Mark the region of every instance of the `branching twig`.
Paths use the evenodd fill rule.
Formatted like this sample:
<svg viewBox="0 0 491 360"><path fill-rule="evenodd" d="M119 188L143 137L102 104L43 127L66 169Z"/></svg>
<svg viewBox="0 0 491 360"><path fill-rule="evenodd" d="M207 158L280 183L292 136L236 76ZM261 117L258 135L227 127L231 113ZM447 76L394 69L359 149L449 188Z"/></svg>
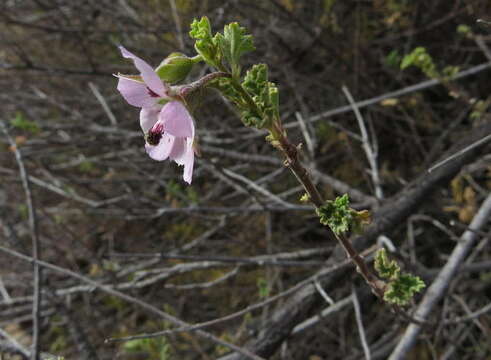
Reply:
<svg viewBox="0 0 491 360"><path fill-rule="evenodd" d="M184 51L185 47L185 46L182 34L182 28L181 23L177 9L176 5L175 0L169 0L170 5L172 10L172 13L176 27L177 33L177 38L179 43L179 47L181 51Z"/></svg>
<svg viewBox="0 0 491 360"><path fill-rule="evenodd" d="M239 311L221 318L215 319L190 326L169 330L152 333L137 335L124 338L110 339L112 341L117 341L150 338L166 335L178 332L183 332L196 331L203 328L208 327L227 321L231 320L265 306L284 297L292 294L315 281L320 277L339 269L345 267L350 263L350 259L346 259L342 263L331 266L322 270L321 273L316 274L298 283L287 290L272 296L263 301L249 306ZM366 253L373 251L373 249L369 249Z"/></svg>
<svg viewBox="0 0 491 360"><path fill-rule="evenodd" d="M448 286L450 281L454 279L454 275L470 250L477 237L477 233L467 230L461 237L460 241L454 249L449 259L427 291L424 297L414 315L419 319L426 319L439 299L441 298ZM409 325L401 339L389 358L391 360L400 360L405 358L407 353L413 346L422 327L415 323ZM486 199L470 224L470 229L478 230L488 222L491 212L491 194Z"/></svg>
<svg viewBox="0 0 491 360"><path fill-rule="evenodd" d="M436 85L441 84L442 80L436 79L426 80L426 81L397 90L380 95L375 97L360 101L355 103L356 107L360 108L375 104L387 99L399 97L417 91L423 90ZM314 122L335 115L352 111L352 105L346 105L311 116L308 120L310 122ZM460 72L449 80L455 80L472 75L476 74L491 67L491 62L488 62L481 64ZM290 128L298 126L298 122L292 122L284 125L285 128Z"/></svg>
<svg viewBox="0 0 491 360"><path fill-rule="evenodd" d="M117 126L117 120L111 109L102 95L98 88L94 83L90 82L89 83L89 87L94 95L101 105L104 111L108 117L112 126Z"/></svg>
<svg viewBox="0 0 491 360"><path fill-rule="evenodd" d="M369 139L367 130L362 116L349 90L346 86L343 86L342 89L345 95L349 102L352 107L359 126L362 138L362 146L364 150L371 169L370 174L372 178L373 185L375 189L375 196L379 199L383 199L383 193L378 169L377 158L378 155L376 151L373 150Z"/></svg>
<svg viewBox="0 0 491 360"><path fill-rule="evenodd" d="M491 134L489 134L462 149L442 160L438 162L434 165L428 169L428 173L433 171L444 164L469 151L491 140Z"/></svg>
<svg viewBox="0 0 491 360"><path fill-rule="evenodd" d="M357 325L360 338L364 352L366 360L370 360L371 358L370 348L367 342L365 334L364 325L363 326L361 311L360 306L356 292L355 288L353 286L352 289L352 300L354 308Z"/></svg>
<svg viewBox="0 0 491 360"><path fill-rule="evenodd" d="M115 296L138 306L178 326L188 326L187 323L167 313L148 303L114 289L107 285L99 283L89 278L69 270L44 261L36 260L31 257L22 254L2 246L0 246L0 251L17 258L52 270L69 276L75 278L96 288L108 294ZM263 358L256 355L245 349L223 340L209 333L200 330L196 333L205 339L226 347L239 353L249 359L260 360L264 360Z"/></svg>
<svg viewBox="0 0 491 360"><path fill-rule="evenodd" d="M335 313L339 311L346 306L353 303L352 299L352 295L349 296L329 306L320 312L319 314L307 319L301 323L294 327L291 333L291 337L297 335L303 332L307 329L313 326L330 315Z"/></svg>
<svg viewBox="0 0 491 360"><path fill-rule="evenodd" d="M24 163L22 155L13 139L12 139L4 122L0 120L0 125L15 155L18 166L23 188L26 198L26 203L28 211L28 221L32 244L32 257L35 261L33 263L33 299L32 310L33 328L32 343L31 360L39 360L40 320L41 290L42 278L41 269L36 261L40 258L40 249L36 212L28 175Z"/></svg>
<svg viewBox="0 0 491 360"><path fill-rule="evenodd" d="M27 359L30 358L30 354L29 350L24 347L20 344L11 336L7 332L0 328L0 336L4 337L6 339L12 344L13 348L19 352L23 356Z"/></svg>

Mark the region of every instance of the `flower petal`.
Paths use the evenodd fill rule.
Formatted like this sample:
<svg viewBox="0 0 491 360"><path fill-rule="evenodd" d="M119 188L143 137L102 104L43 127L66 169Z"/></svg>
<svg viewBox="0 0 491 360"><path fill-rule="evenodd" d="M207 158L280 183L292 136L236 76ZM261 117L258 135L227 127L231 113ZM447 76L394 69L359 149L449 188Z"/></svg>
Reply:
<svg viewBox="0 0 491 360"><path fill-rule="evenodd" d="M140 125L142 129L142 130L145 134L157 123L161 109L161 105L155 105L151 107L145 107L141 109L140 114Z"/></svg>
<svg viewBox="0 0 491 360"><path fill-rule="evenodd" d="M180 159L184 165L184 169L183 178L186 183L191 184L194 164L194 154L193 143L192 139L188 139L187 141L188 141L187 147L184 156Z"/></svg>
<svg viewBox="0 0 491 360"><path fill-rule="evenodd" d="M140 72L144 82L151 90L157 94L162 97L166 97L167 88L159 77L150 65L140 58L128 51L124 47L120 46L121 54L122 52L123 57L132 59L136 67Z"/></svg>
<svg viewBox="0 0 491 360"><path fill-rule="evenodd" d="M156 103L156 99L151 97L149 94L145 84L141 82L118 76L119 79L117 88L120 92L126 101L131 105L138 107L146 107L151 106Z"/></svg>
<svg viewBox="0 0 491 360"><path fill-rule="evenodd" d="M163 106L159 116L159 120L163 122L165 131L177 137L194 137L194 123L192 118L190 114L182 102L178 101L172 101Z"/></svg>
<svg viewBox="0 0 491 360"><path fill-rule="evenodd" d="M162 161L167 159L174 148L175 147L175 143L177 139L173 136L168 134L164 134L161 139L158 145L154 146L150 145L146 142L145 147L146 151L151 158L158 161Z"/></svg>
<svg viewBox="0 0 491 360"><path fill-rule="evenodd" d="M194 160L193 138L178 138L176 140L183 139L182 144L182 148L181 145L175 146L176 150L172 152L169 156L170 159L175 161L178 165L184 165L183 179L189 184L191 183L193 170Z"/></svg>
<svg viewBox="0 0 491 360"><path fill-rule="evenodd" d="M175 161L179 164L181 164L180 160L183 155L185 154L186 148L186 138L179 137L175 137L175 141L174 142L171 150L169 154L170 159Z"/></svg>
<svg viewBox="0 0 491 360"><path fill-rule="evenodd" d="M192 181L193 170L194 164L194 152L191 152L189 156L189 159L185 162L184 166L184 170L183 177L184 181L188 183L190 185Z"/></svg>

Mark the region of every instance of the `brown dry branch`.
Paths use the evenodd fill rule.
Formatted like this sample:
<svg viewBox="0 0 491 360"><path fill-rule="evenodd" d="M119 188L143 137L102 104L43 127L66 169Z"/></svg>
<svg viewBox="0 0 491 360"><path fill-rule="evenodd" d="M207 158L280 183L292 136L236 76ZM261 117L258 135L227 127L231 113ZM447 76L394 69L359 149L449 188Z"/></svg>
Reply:
<svg viewBox="0 0 491 360"><path fill-rule="evenodd" d="M0 126L12 149L13 149L18 166L22 184L25 194L29 220L29 229L31 238L32 256L35 261L39 259L41 250L40 246L36 210L29 180L29 176L25 168L23 157L15 142L10 135L4 120L0 120ZM40 305L42 301L42 275L40 267L34 261L33 266L33 285L32 316L33 321L32 344L30 355L30 360L39 360L40 356L40 321L41 317L40 310Z"/></svg>
<svg viewBox="0 0 491 360"><path fill-rule="evenodd" d="M40 266L53 270L77 279L91 285L95 288L120 298L137 305L150 312L178 325L186 325L186 323L170 315L147 303L137 299L92 280L67 269L62 268L46 262L35 259L4 247L0 247L0 251L1 251L9 255L31 263L36 263ZM264 358L255 355L249 351L229 343L203 331L198 331L197 334L211 341L234 350L242 354L248 359L260 360Z"/></svg>

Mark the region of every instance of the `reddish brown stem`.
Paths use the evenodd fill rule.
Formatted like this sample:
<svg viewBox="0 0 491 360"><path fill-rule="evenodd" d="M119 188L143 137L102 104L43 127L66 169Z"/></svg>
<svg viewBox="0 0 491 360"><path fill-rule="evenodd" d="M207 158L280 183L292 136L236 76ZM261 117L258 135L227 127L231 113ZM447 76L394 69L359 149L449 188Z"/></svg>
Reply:
<svg viewBox="0 0 491 360"><path fill-rule="evenodd" d="M230 78L232 76L228 73L222 72L214 72L208 74L197 80L189 84L183 85L179 87L177 93L183 98L185 98L195 91L205 86L210 82L218 78L222 77L226 77Z"/></svg>
<svg viewBox="0 0 491 360"><path fill-rule="evenodd" d="M316 186L312 181L307 170L302 165L298 158L298 147L294 145L289 141L284 132L278 124L273 130L275 138L278 142L277 148L285 155L285 164L293 173L297 179L302 185L314 206L319 209L324 203L324 201ZM328 236L330 240L337 241L343 248L349 257L356 266L358 271L372 289L375 294L383 299L384 289L384 283L376 278L370 270L364 260L355 249L347 237L342 234L337 234L328 226L326 226L328 230Z"/></svg>

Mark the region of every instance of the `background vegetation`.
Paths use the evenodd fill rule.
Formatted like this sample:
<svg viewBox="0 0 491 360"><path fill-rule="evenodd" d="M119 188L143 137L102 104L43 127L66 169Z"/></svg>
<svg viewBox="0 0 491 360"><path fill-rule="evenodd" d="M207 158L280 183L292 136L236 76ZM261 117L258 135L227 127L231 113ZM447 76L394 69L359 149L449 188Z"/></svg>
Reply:
<svg viewBox="0 0 491 360"><path fill-rule="evenodd" d="M430 284L489 194L491 171L489 145L480 146L428 174L427 168L490 133L489 103L491 54L487 46L491 28L476 23L477 18L489 18L490 1L328 0L220 0L120 0L116 1L4 0L0 6L0 118L15 147L4 133L0 134L0 246L32 255L29 210L15 154L19 149L30 181L36 215L40 259L82 275L139 300L191 324L215 319L246 309L242 315L204 329L217 337L271 359L365 359L367 345L373 359L387 359L409 323L372 295L351 265L343 263L311 208L298 201L303 192L261 132L243 127L234 111L217 93L207 93L195 115L201 154L197 160L192 187L184 184L176 164L156 162L145 156L137 109L127 105L116 90L115 72L133 73L132 64L122 58L116 46L121 44L156 66L173 50L195 55L187 28L193 19L206 14L217 30L236 20L254 35L256 51L246 57L250 63L266 62L280 90L282 117L291 139L303 145L302 159L327 198L348 192L356 209L370 209L375 216L366 236L354 240L368 256L381 238L396 248L390 255ZM228 349L193 332L180 332L153 339L105 343L105 339L170 329L175 326L134 302L109 294L66 273L44 268L39 341L41 351L71 359L193 359L242 358ZM488 309L491 298L491 254L489 244L489 222L476 231L476 245L432 313L407 359L491 359L491 320ZM0 252L0 355L26 357L19 348L30 349L32 329L33 272L30 263ZM362 143L358 122L341 87L345 86L359 106L373 147L378 150L377 165L382 193L377 195ZM401 60L419 46L425 49L425 61L405 60L409 67L401 71ZM306 285L250 311L248 307L290 289L304 281ZM468 70L472 73L452 82L447 76ZM467 321L451 322L478 310L485 310ZM190 76L193 80L208 71L201 67ZM17 340L19 347L12 346L7 337ZM365 351L359 334L365 334Z"/></svg>

